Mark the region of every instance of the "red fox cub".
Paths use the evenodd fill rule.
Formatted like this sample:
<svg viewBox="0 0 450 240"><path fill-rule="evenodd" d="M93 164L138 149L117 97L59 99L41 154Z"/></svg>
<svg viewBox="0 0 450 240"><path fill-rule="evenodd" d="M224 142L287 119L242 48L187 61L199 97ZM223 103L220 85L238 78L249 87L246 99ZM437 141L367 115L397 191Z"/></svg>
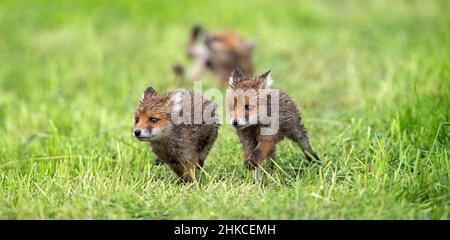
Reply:
<svg viewBox="0 0 450 240"><path fill-rule="evenodd" d="M192 29L187 52L188 56L195 59L196 63L187 72L187 77L190 79L196 80L205 69L210 71L225 83L228 83L229 74L234 68L238 67L249 73L253 74L253 64L251 59L255 44L246 40L245 40L232 31L226 30L212 34L205 34L201 37L202 30L200 26L196 26ZM184 76L184 70L182 66L178 64L174 66L175 73L180 76ZM198 44L200 38L203 40Z"/></svg>
<svg viewBox="0 0 450 240"><path fill-rule="evenodd" d="M197 168L202 167L205 160L217 136L218 132L219 124L215 122L211 123L175 122L175 115L184 114L185 108L182 109L183 103L191 101L195 98L199 99L200 112L204 112L207 107L211 112L210 116L215 117L215 104L210 101L205 99L191 91L183 90L179 90L163 94L159 94L152 88L150 87L145 90L135 114L135 119L134 136L141 141L148 141L157 158L156 162L165 163L180 177L183 182L191 182L195 181L195 172ZM186 110L194 110L194 105L192 108Z"/></svg>
<svg viewBox="0 0 450 240"><path fill-rule="evenodd" d="M259 76L244 75L241 70L238 68L233 71L229 80L230 89L233 94L227 94L227 102L230 119L230 123L234 126L241 143L244 149L244 164L248 169L258 168L268 157L274 158L275 154L275 145L285 137L291 139L299 145L308 160L312 160L309 154L317 160L321 160L311 146L307 135L307 131L302 123L300 114L295 105L288 95L278 89L271 87L272 81L269 71ZM275 128L270 129L274 131L263 131L272 122L276 122ZM269 113L271 122L260 122L265 119L262 116ZM239 90L242 94L236 94Z"/></svg>

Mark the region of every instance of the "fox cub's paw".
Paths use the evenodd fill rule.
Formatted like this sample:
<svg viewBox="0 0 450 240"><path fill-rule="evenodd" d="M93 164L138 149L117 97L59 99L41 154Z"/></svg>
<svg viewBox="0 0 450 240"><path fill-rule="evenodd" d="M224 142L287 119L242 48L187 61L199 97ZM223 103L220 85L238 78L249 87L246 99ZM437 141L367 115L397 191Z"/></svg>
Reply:
<svg viewBox="0 0 450 240"><path fill-rule="evenodd" d="M249 170L254 170L257 166L258 168L258 164L253 161L250 159L246 159L244 162L244 166Z"/></svg>
<svg viewBox="0 0 450 240"><path fill-rule="evenodd" d="M158 166L162 165L163 163L161 159L157 158L155 160L155 165Z"/></svg>
<svg viewBox="0 0 450 240"><path fill-rule="evenodd" d="M183 77L184 75L184 67L180 64L176 63L178 64L174 64L172 67L172 69L176 76Z"/></svg>

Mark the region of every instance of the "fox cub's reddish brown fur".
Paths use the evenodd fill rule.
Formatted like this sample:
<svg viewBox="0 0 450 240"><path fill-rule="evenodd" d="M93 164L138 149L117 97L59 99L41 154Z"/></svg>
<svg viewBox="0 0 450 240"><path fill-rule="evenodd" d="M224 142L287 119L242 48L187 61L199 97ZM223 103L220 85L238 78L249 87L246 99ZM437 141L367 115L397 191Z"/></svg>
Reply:
<svg viewBox="0 0 450 240"><path fill-rule="evenodd" d="M258 121L250 123L249 119L256 119L259 112L263 106L250 106L248 98L256 98L256 104L260 101L260 96L251 96L246 99L241 99L230 94L227 100L228 108L231 121L244 148L244 158L245 166L249 168L259 167L265 159L275 156L275 145L284 138L289 138L298 144L304 153L307 159L311 160L310 155L319 161L318 156L311 146L308 138L306 129L302 123L300 114L295 105L288 95L277 88L279 103L279 127L275 134L269 135L262 135L261 130L262 124ZM251 89L258 91L262 89L272 89L271 84L272 80L269 71L259 76L244 75L240 69L235 69L229 79L231 91L240 89L244 91ZM246 105L242 108L238 105Z"/></svg>
<svg viewBox="0 0 450 240"><path fill-rule="evenodd" d="M234 68L238 67L249 73L253 73L252 53L255 47L255 44L242 38L232 31L226 30L211 34L205 33L207 34L202 35L202 30L200 26L193 26L188 44L188 48L187 52L189 57L193 58L196 62L194 66L187 71L187 77L191 79L196 80L205 69L210 71L225 83L227 83L230 73ZM174 70L177 75L184 76L184 68L178 64L174 66Z"/></svg>
<svg viewBox="0 0 450 240"><path fill-rule="evenodd" d="M140 103L135 113L135 121L134 136L141 141L148 141L157 158L156 162L167 164L184 182L193 182L195 179L195 171L202 166L217 136L219 125L218 123L207 123L203 122L199 124L183 123L175 124L172 119L172 114L178 114L182 111L180 106L187 101L193 101L194 97L199 97L203 112L207 106L212 110L212 115L215 115L215 106L211 101L204 99L191 91L183 90L179 90L163 94L158 94L153 88L149 87L145 91ZM192 105L192 111L194 106Z"/></svg>

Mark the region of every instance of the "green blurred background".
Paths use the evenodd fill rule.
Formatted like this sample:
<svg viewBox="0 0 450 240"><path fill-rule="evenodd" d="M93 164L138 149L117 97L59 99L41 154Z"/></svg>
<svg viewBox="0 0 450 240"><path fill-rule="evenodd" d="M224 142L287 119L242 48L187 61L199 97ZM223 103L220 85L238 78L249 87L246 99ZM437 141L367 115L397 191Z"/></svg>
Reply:
<svg viewBox="0 0 450 240"><path fill-rule="evenodd" d="M170 218L219 219L230 218L312 219L399 219L449 219L449 103L450 1L124 1L1 1L0 5L0 218ZM313 145L325 161L323 166L307 164L297 146L287 141L280 145L276 163L268 167L265 176L266 185L254 184L245 171L242 162L242 150L232 128L224 124L197 184L185 186L176 183L173 173L166 168L153 166L154 156L145 144L136 142L131 135L134 110L143 90L149 85L162 92L182 87L192 89L193 83L178 81L170 70L174 62L190 63L185 54L190 27L199 23L212 32L228 28L257 43L254 60L258 74L271 68L275 86L287 91L300 108ZM202 77L204 88L226 88L209 75Z"/></svg>

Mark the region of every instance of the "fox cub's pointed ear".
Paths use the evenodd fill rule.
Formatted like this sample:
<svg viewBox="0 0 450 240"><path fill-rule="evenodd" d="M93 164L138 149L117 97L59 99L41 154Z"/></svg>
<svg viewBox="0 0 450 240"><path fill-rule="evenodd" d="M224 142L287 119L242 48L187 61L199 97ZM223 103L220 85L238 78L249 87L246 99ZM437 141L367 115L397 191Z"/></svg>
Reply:
<svg viewBox="0 0 450 240"><path fill-rule="evenodd" d="M142 102L146 99L153 95L156 95L157 93L152 87L148 87L144 92L144 93L141 98L140 101L141 102Z"/></svg>
<svg viewBox="0 0 450 240"><path fill-rule="evenodd" d="M191 38L193 39L197 39L200 35L202 33L203 29L201 25L194 25L191 30Z"/></svg>
<svg viewBox="0 0 450 240"><path fill-rule="evenodd" d="M229 83L230 87L234 88L234 84L241 78L242 78L244 74L243 73L241 69L237 67L238 68L235 68L231 74L229 81Z"/></svg>
<svg viewBox="0 0 450 240"><path fill-rule="evenodd" d="M272 86L273 80L271 77L271 70L269 70L261 75L260 76L261 79L263 79L265 84L262 86L260 87L267 88L268 88Z"/></svg>

